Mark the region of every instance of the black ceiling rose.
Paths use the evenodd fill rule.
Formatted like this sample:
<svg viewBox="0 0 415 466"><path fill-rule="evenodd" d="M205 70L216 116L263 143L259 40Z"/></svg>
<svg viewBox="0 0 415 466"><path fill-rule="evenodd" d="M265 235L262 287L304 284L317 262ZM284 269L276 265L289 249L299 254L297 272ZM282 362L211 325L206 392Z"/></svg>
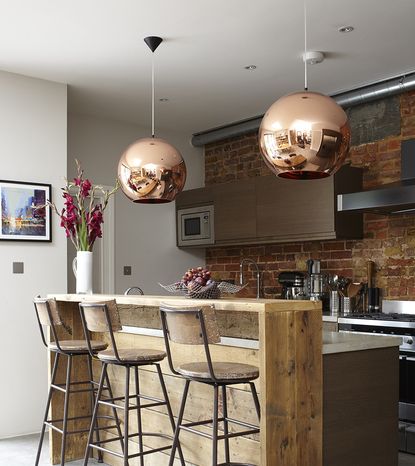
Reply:
<svg viewBox="0 0 415 466"><path fill-rule="evenodd" d="M147 45L153 53L154 53L163 40L161 37L155 36L149 36L145 38L144 39L144 40Z"/></svg>

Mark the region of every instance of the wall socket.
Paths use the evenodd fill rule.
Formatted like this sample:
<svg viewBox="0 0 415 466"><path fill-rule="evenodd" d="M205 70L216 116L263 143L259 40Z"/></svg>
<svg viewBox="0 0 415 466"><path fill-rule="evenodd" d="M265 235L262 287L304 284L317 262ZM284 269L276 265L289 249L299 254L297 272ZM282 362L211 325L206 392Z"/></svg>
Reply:
<svg viewBox="0 0 415 466"><path fill-rule="evenodd" d="M12 268L13 274L23 274L24 272L24 263L22 262L13 262L12 264Z"/></svg>
<svg viewBox="0 0 415 466"><path fill-rule="evenodd" d="M124 276L131 276L132 272L132 266L124 266L123 268L123 272Z"/></svg>

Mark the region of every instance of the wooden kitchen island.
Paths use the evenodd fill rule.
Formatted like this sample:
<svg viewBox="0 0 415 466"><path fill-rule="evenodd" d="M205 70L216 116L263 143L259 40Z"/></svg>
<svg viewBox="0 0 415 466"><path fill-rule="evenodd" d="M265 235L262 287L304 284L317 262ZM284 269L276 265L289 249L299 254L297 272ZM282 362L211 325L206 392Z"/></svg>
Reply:
<svg viewBox="0 0 415 466"><path fill-rule="evenodd" d="M240 362L256 365L260 368L260 378L256 381L261 403L261 434L257 437L231 439L232 460L264 466L373 466L397 466L397 372L399 339L384 337L369 337L369 344L360 337L325 333L323 341L321 307L319 302L301 301L241 299L191 300L180 297L158 296L50 295L59 301L63 319L72 329L72 336L62 333L62 338L82 339L82 331L77 303L81 301L102 301L116 298L124 330L116 336L119 347L140 347L164 349L158 310L159 304L163 302L174 305L191 305L214 304L222 337L221 344L211 346L213 360ZM193 421L211 417L213 398L210 387L200 384L192 384L186 410L187 419ZM228 409L230 417L256 423L255 411L249 391L249 386L235 386L228 394ZM210 464L210 440L184 432L180 438L185 458L191 465L206 466ZM172 405L173 411L177 415L184 381L171 373L166 360L161 364ZM163 408L143 412L144 430L170 433L168 419ZM381 400L381 406L368 402L362 412L365 416L370 415L371 430L365 431L357 404L362 391L376 388L375 402ZM140 371L142 392L160 395L156 373L150 365ZM83 458L86 434L70 436L66 460ZM74 395L70 403L70 416L78 416L90 412L89 400L84 394ZM109 373L116 396L123 393L124 376L120 368L110 365ZM181 348L176 358L181 363L202 359L202 350ZM51 460L54 465L60 460L60 435L52 431L50 435ZM168 464L168 456L163 452L146 457L146 466L163 466ZM62 408L62 397L57 393L52 402L52 416L56 417ZM86 362L73 368L78 379L86 378ZM120 459L105 454L104 461L112 465L121 465ZM367 458L351 462L362 448L366 448ZM362 431L366 438L358 444L349 444ZM149 447L160 446L160 439L147 440ZM324 376L331 386L323 385L323 352L324 356ZM329 430L323 432L323 414ZM387 434L388 438L379 442L378 436ZM375 443L379 454L372 454ZM351 382L343 386L349 374ZM60 376L64 377L65 368L61 368ZM368 393L364 393L363 400L368 401ZM136 448L131 441L131 451ZM343 412L344 407L352 413Z"/></svg>

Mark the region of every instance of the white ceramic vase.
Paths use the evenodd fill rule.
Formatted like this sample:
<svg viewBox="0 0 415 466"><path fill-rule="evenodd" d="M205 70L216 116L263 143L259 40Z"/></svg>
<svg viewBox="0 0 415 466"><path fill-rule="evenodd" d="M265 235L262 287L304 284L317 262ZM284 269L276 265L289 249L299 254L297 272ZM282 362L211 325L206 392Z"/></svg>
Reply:
<svg viewBox="0 0 415 466"><path fill-rule="evenodd" d="M76 294L93 294L93 253L89 251L78 251L76 256L73 261L72 266L74 274L76 278Z"/></svg>

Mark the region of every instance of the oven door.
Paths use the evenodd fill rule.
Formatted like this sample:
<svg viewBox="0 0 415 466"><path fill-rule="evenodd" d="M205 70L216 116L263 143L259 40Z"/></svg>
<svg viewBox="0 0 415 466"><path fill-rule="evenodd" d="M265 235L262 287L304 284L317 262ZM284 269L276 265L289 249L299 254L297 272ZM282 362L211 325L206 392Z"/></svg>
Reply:
<svg viewBox="0 0 415 466"><path fill-rule="evenodd" d="M407 353L400 353L399 370L399 419L405 421L415 423L415 354Z"/></svg>

